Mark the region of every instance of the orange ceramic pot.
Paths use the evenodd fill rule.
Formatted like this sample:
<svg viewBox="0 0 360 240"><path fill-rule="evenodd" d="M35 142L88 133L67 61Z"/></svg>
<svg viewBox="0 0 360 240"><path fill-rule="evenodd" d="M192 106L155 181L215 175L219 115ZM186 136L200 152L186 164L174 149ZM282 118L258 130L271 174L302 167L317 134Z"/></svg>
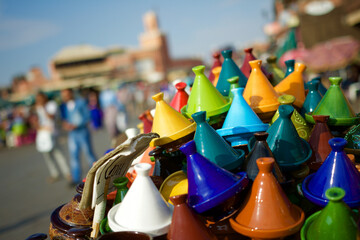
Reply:
<svg viewBox="0 0 360 240"><path fill-rule="evenodd" d="M276 239L285 237L293 234L299 231L305 219L305 213L297 206L292 204L289 200L272 173L274 162L274 158L259 158L257 161L259 172L255 179L250 193L235 219L230 219L230 224L234 230L243 235L256 239Z"/></svg>
<svg viewBox="0 0 360 240"><path fill-rule="evenodd" d="M265 122L269 122L280 104L277 100L279 96L276 92L271 84L262 71L261 68L262 61L260 60L249 61L249 63L252 69L249 79L244 90L243 96L247 102L257 115Z"/></svg>
<svg viewBox="0 0 360 240"><path fill-rule="evenodd" d="M219 67L216 67L211 70L214 76L214 80L213 80L212 84L216 87L219 77L221 70L221 66L217 66Z"/></svg>
<svg viewBox="0 0 360 240"><path fill-rule="evenodd" d="M300 63L296 63L294 71L278 84L275 86L275 90L280 94L286 94L293 95L296 99L294 103L294 106L298 107L300 109L302 106L305 100L305 92L303 76L302 75L306 68L305 64Z"/></svg>

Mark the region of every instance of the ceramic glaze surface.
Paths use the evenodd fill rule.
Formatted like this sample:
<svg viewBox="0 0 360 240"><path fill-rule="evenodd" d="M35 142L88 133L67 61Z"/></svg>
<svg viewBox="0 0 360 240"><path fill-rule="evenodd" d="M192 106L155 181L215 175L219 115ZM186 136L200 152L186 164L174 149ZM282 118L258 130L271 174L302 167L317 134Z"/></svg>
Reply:
<svg viewBox="0 0 360 240"><path fill-rule="evenodd" d="M230 219L230 223L233 229L241 234L254 238L268 239L275 238L279 238L287 236L297 232L301 228L302 224L305 219L305 214L300 208L294 205L289 201L276 179L272 174L272 170L274 162L274 158L261 158L256 161L260 172L255 179L249 196L235 219Z"/></svg>
<svg viewBox="0 0 360 240"><path fill-rule="evenodd" d="M305 120L299 113L295 108L291 116L291 120L297 132L300 137L306 140L310 137L311 128L310 127ZM278 98L279 103L282 105L292 105L295 101L295 97L291 95L283 95ZM272 124L278 119L279 115L279 111L277 110L272 119L270 123L271 124Z"/></svg>
<svg viewBox="0 0 360 240"><path fill-rule="evenodd" d="M279 165L282 170L294 170L300 165L308 160L311 156L312 152L310 146L304 139L300 138L290 118L294 110L293 106L287 105L281 105L279 108L279 112L280 116L271 126L268 130L269 136L267 139L267 142Z"/></svg>
<svg viewBox="0 0 360 240"><path fill-rule="evenodd" d="M166 239L173 240L215 240L217 239L199 218L186 203L187 197L186 193L185 195L180 195L172 197L171 196L171 200L174 204L174 212L170 229Z"/></svg>
<svg viewBox="0 0 360 240"><path fill-rule="evenodd" d="M360 207L360 174L354 165L350 160L344 151L344 148L346 144L346 140L339 138L334 138L329 140L332 151L321 166L316 173L309 175L304 181L302 185L304 196L314 203L320 206L324 206L329 202L325 195L327 189L334 187L340 187L347 193L343 199L350 207Z"/></svg>
<svg viewBox="0 0 360 240"><path fill-rule="evenodd" d="M113 232L126 230L143 232L153 236L159 236L167 233L170 226L172 215L172 208L163 199L158 190L149 176L149 172L151 168L151 165L146 163L141 163L134 166L137 173L137 176L131 187L123 200L120 204L116 205L109 211L108 216L109 226Z"/></svg>
<svg viewBox="0 0 360 240"><path fill-rule="evenodd" d="M346 194L343 189L334 187L327 190L326 192L326 196L329 202L324 209L310 216L306 221L301 231L301 240L336 240L340 239L345 240L352 240L356 239L357 234L358 230L356 222L359 218L358 212L352 211L342 200Z"/></svg>
<svg viewBox="0 0 360 240"><path fill-rule="evenodd" d="M310 137L308 141L315 155L315 158L310 161L308 165L313 170L317 170L325 160L330 153L331 152L331 148L328 142L333 137L327 125L327 122L329 118L329 116L319 115L314 115L313 117L316 122L316 123L311 133Z"/></svg>
<svg viewBox="0 0 360 240"><path fill-rule="evenodd" d="M194 132L196 128L196 124L192 123L181 114L174 109L170 106L163 100L164 95L162 92L157 94L152 97L156 104L155 116L153 121L152 132L158 133L160 136L160 138L152 140L150 144L152 146L167 144L174 141L184 137Z"/></svg>
<svg viewBox="0 0 360 240"><path fill-rule="evenodd" d="M185 91L186 85L187 87L186 83L182 82L180 82L175 85L177 91L169 105L179 112L181 112L181 108L185 106L187 103L189 97L187 93Z"/></svg>
<svg viewBox="0 0 360 240"><path fill-rule="evenodd" d="M238 84L239 79L240 78L236 76L231 78L230 77L227 81L230 83L230 87L229 98L233 99L234 98L234 94L232 93L232 89L235 89L240 87L239 82Z"/></svg>
<svg viewBox="0 0 360 240"><path fill-rule="evenodd" d="M348 148L359 150L360 150L360 124L356 126L355 126L349 130L350 131L346 134L345 138L347 141L348 142L346 146Z"/></svg>
<svg viewBox="0 0 360 240"><path fill-rule="evenodd" d="M309 91L307 95L304 103L301 110L301 113L304 117L305 113L310 113L314 111L320 101L321 101L322 97L319 91L318 92L319 84L320 83L318 80L314 80L310 82L309 81L306 85L308 86Z"/></svg>
<svg viewBox="0 0 360 240"><path fill-rule="evenodd" d="M285 60L286 70L285 74L284 78L285 78L291 74L294 70L295 62L295 60L287 60L286 62Z"/></svg>
<svg viewBox="0 0 360 240"><path fill-rule="evenodd" d="M267 68L270 73L271 73L272 77L270 81L273 86L277 85L279 83L285 78L285 74L277 64L276 65L277 57L275 56L271 56L267 58L268 68Z"/></svg>
<svg viewBox="0 0 360 240"><path fill-rule="evenodd" d="M212 162L225 169L230 171L240 167L243 162L245 154L243 150L237 151L230 147L230 146L206 121L206 112L202 111L193 114L192 116L195 121L197 125L197 129L195 133L194 142L195 140L197 152Z"/></svg>
<svg viewBox="0 0 360 240"><path fill-rule="evenodd" d="M231 143L232 146L247 144L249 139L253 136L253 133L262 131L266 131L268 129L268 125L263 123L259 117L258 117L245 100L243 96L244 88L237 88L232 90L234 97L232 104L226 117L222 128L217 130L217 133Z"/></svg>
<svg viewBox="0 0 360 240"><path fill-rule="evenodd" d="M293 95L295 98L294 106L298 107L300 109L302 106L305 100L305 92L303 76L303 72L305 71L306 67L304 64L300 63L296 63L294 71L283 80L277 85L275 87L276 92L280 94L286 94Z"/></svg>
<svg viewBox="0 0 360 240"><path fill-rule="evenodd" d="M305 114L306 120L312 123L315 123L311 115L329 115L330 117L328 124L330 126L351 126L358 123L359 119L355 114L340 87L340 84L343 78L337 77L329 77L331 84L329 88L326 93L317 106L313 113L309 114Z"/></svg>
<svg viewBox="0 0 360 240"><path fill-rule="evenodd" d="M188 188L188 203L197 213L201 213L219 205L228 199L234 196L245 189L249 182L245 172L237 175L231 173L226 170L221 168L199 154L196 150L196 146L194 141L191 141L179 148L187 156L187 171L189 187Z"/></svg>
<svg viewBox="0 0 360 240"><path fill-rule="evenodd" d="M224 59L221 70L220 74L216 87L220 93L224 96L228 96L230 87L230 84L226 80L232 77L237 76L239 77L239 83L240 87L245 87L245 86L247 82L247 78L235 63L232 59L232 50L225 50L221 52Z"/></svg>
<svg viewBox="0 0 360 240"><path fill-rule="evenodd" d="M271 118L280 104L277 100L278 95L271 84L261 70L261 66L262 62L261 60L256 60L248 62L252 68L252 70L244 91L243 96L252 109L258 114L263 121Z"/></svg>
<svg viewBox="0 0 360 240"><path fill-rule="evenodd" d="M188 100L188 104L182 108L181 112L191 119L191 115L199 111L207 111L207 117L214 117L221 114L226 113L230 107L231 101L227 98L226 98L215 88L204 74L205 67L203 65L195 67L192 69L196 76L195 77L194 83Z"/></svg>

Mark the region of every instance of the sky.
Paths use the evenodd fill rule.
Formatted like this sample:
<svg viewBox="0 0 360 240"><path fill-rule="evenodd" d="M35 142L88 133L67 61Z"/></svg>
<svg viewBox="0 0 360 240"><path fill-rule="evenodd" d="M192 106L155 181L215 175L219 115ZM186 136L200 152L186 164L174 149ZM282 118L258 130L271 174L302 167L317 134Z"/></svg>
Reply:
<svg viewBox="0 0 360 240"><path fill-rule="evenodd" d="M179 1L153 0L62 0L0 0L0 86L9 85L13 76L26 73L32 66L39 66L48 77L48 61L65 46L83 44L89 44L104 48L115 46L138 46L138 36L144 30L142 16L151 9L157 13L161 30L167 34L170 53L172 57L189 57L194 56L209 59L211 55L211 51L219 47L231 44L236 47L245 47L256 41L262 41L266 39L262 29L264 25L272 20L273 0L183 0Z"/></svg>

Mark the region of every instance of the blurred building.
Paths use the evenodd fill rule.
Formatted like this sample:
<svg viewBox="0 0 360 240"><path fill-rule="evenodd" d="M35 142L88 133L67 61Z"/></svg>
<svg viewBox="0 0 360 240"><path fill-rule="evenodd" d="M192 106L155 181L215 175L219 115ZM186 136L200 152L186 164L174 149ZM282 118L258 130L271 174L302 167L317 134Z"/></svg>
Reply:
<svg viewBox="0 0 360 240"><path fill-rule="evenodd" d="M113 48L105 50L94 46L88 45L71 46L63 48L54 56L50 62L50 78L55 82L50 87L58 87L65 86L77 83L83 86L91 86L103 84L109 81L129 81L142 80L150 82L156 82L164 80L168 80L168 76L173 71L183 71L188 72L193 66L202 64L202 60L189 58L185 59L172 59L169 53L166 35L160 30L157 17L154 12L149 12L144 15L143 19L145 31L139 35L139 47L135 49L129 48Z"/></svg>

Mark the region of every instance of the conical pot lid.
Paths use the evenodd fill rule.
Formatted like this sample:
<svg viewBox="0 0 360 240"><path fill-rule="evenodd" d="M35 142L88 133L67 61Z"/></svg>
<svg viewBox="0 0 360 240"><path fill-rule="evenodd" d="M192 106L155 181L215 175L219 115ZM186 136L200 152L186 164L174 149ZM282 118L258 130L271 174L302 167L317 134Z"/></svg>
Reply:
<svg viewBox="0 0 360 240"><path fill-rule="evenodd" d="M285 78L285 74L276 63L277 61L277 57L275 56L271 56L266 59L268 64L268 70L272 75L272 77L270 81L273 86L277 85L279 83Z"/></svg>
<svg viewBox="0 0 360 240"><path fill-rule="evenodd" d="M285 78L289 75L294 71L295 61L296 60L293 59L285 61L286 69L285 75L284 78Z"/></svg>
<svg viewBox="0 0 360 240"><path fill-rule="evenodd" d="M301 230L301 240L335 240L339 239L346 240L351 240L356 239L357 234L358 230L356 222L359 218L359 215L357 211L352 211L342 200L346 194L344 190L340 188L334 187L327 190L325 194L329 202L323 210L319 211L312 215L306 220L304 225Z"/></svg>
<svg viewBox="0 0 360 240"><path fill-rule="evenodd" d="M253 238L281 238L296 233L301 227L305 218L304 212L298 207L289 201L276 179L272 174L272 170L274 162L274 158L261 158L256 161L260 172L255 179L248 197L239 212L235 219L230 219L230 224L234 230L243 235Z"/></svg>
<svg viewBox="0 0 360 240"><path fill-rule="evenodd" d="M172 240L216 240L217 238L213 234L187 204L186 202L187 198L187 194L175 196L170 198L174 205L174 210L171 227L167 236L167 239Z"/></svg>
<svg viewBox="0 0 360 240"><path fill-rule="evenodd" d="M329 88L324 96L314 111L310 114L305 114L306 120L314 124L315 122L311 116L314 115L329 115L330 117L329 122L328 120L328 125L333 126L351 126L359 122L359 117L356 117L354 112L351 106L341 90L340 85L342 78L340 77L329 77L331 84Z"/></svg>
<svg viewBox="0 0 360 240"><path fill-rule="evenodd" d="M219 77L221 70L221 66L217 67L215 67L215 68L211 70L214 75L214 81L212 83L214 87L216 87Z"/></svg>
<svg viewBox="0 0 360 240"><path fill-rule="evenodd" d="M299 113L295 108L291 116L291 120L299 136L300 137L306 140L308 140L308 139L310 135L311 129L310 127L305 120ZM295 101L295 97L294 96L285 94L279 97L278 100L281 106L282 105L293 105ZM272 124L278 119L279 115L279 111L277 110L272 119L270 123L270 125Z"/></svg>
<svg viewBox="0 0 360 240"><path fill-rule="evenodd" d="M270 157L274 158L273 154L270 149L266 141L268 136L268 132L260 132L254 134L255 140L256 140L253 147L247 156L244 163L243 168L247 173L249 179L254 180L258 174L259 170L256 161L260 158L266 157ZM284 183L286 180L281 171L275 159L273 170L273 173L277 179L279 183Z"/></svg>
<svg viewBox="0 0 360 240"><path fill-rule="evenodd" d="M229 82L230 86L229 98L233 99L234 98L234 94L232 93L232 89L240 88L240 86L238 82L239 81L239 77L237 76L230 78L227 80Z"/></svg>
<svg viewBox="0 0 360 240"><path fill-rule="evenodd" d="M170 106L174 108L176 111L181 112L181 108L185 106L187 103L189 97L185 90L187 84L183 82L180 82L175 85L177 91L172 100L170 103Z"/></svg>
<svg viewBox="0 0 360 240"><path fill-rule="evenodd" d="M160 138L153 139L150 144L150 146L157 146L167 144L173 141L177 140L190 134L194 132L196 128L196 124L192 123L181 114L167 104L163 99L163 92L157 94L152 97L155 102L156 100L156 107L154 119L153 121L152 132L158 133L160 136Z"/></svg>
<svg viewBox="0 0 360 240"><path fill-rule="evenodd" d="M242 72L232 59L232 50L223 50L222 53L224 60L222 64L222 66L219 78L216 87L221 94L225 96L228 96L230 87L230 84L226 80L232 77L237 76L239 77L239 83L240 87L245 87L245 86L247 82L247 78Z"/></svg>
<svg viewBox="0 0 360 240"><path fill-rule="evenodd" d="M243 96L244 88L237 88L232 90L234 97L232 104L226 117L222 128L217 130L217 133L231 143L232 146L247 144L249 139L255 132L266 131L268 128L268 124L264 124L261 120L245 100Z"/></svg>
<svg viewBox="0 0 360 240"><path fill-rule="evenodd" d="M317 80L313 80L305 84L308 87L309 91L305 99L305 101L303 105L301 110L301 114L304 116L306 113L310 113L314 111L319 103L321 101L322 97L318 89L320 82Z"/></svg>
<svg viewBox="0 0 360 240"><path fill-rule="evenodd" d="M323 163L316 173L312 174L305 178L302 185L303 192L305 197L315 204L323 207L328 203L328 199L326 197L326 190L332 187L339 187L345 190L346 194L343 201L351 207L360 207L360 174L357 170L344 151L344 148L346 144L346 140L342 138L334 138L329 140L332 151Z"/></svg>
<svg viewBox="0 0 360 240"><path fill-rule="evenodd" d="M245 76L245 77L249 78L250 74L252 69L249 63L251 61L257 60L257 58L253 55L252 50L253 52L253 48L246 48L245 50L244 48L245 56L241 69L240 67L240 69ZM262 65L261 68L261 69L265 76L268 78L270 75Z"/></svg>
<svg viewBox="0 0 360 240"><path fill-rule="evenodd" d="M245 99L252 109L259 115L262 120L266 119L268 115L272 116L280 104L277 100L278 95L271 84L261 70L261 66L262 60L255 60L248 62L252 68L252 70L244 91L243 95Z"/></svg>
<svg viewBox="0 0 360 240"><path fill-rule="evenodd" d="M192 116L195 121L197 125L197 129L195 133L194 142L195 140L197 152L212 162L225 169L229 171L234 170L240 167L244 160L245 152L241 150L237 151L229 146L225 141L206 121L206 112L202 111L193 114Z"/></svg>
<svg viewBox="0 0 360 240"><path fill-rule="evenodd" d="M230 107L231 103L229 99L222 96L220 92L215 88L204 74L205 66L201 65L192 69L196 76L194 82L188 101L187 105L183 107L181 111L190 119L193 113L200 111L206 111L209 118L215 116L222 114L227 112Z"/></svg>
<svg viewBox="0 0 360 240"><path fill-rule="evenodd" d="M284 170L289 170L293 169L297 167L301 164L305 162L311 157L312 153L310 146L304 139L300 138L290 118L290 117L294 110L293 106L287 105L281 105L279 108L279 112L280 116L268 130L269 136L267 139L267 142L277 161L280 167Z"/></svg>
<svg viewBox="0 0 360 240"><path fill-rule="evenodd" d="M138 231L146 233L152 236L159 236L167 233L170 227L172 215L172 208L164 200L149 176L149 172L151 168L151 165L146 163L141 163L134 166L137 173L137 177L121 203L114 206L108 213L109 226L114 231Z"/></svg>
<svg viewBox="0 0 360 240"><path fill-rule="evenodd" d="M300 109L302 106L305 100L305 93L303 75L302 77L304 70L305 72L306 67L304 64L300 63L296 63L295 66L295 70L277 85L275 87L276 92L280 94L286 94L293 95L296 99L294 103L294 105Z"/></svg>
<svg viewBox="0 0 360 240"><path fill-rule="evenodd" d="M187 156L187 171L189 188L188 186L188 203L197 213L202 213L219 205L245 189L249 182L245 172L238 175L233 174L211 162L196 151L196 146L194 141L191 141L179 148Z"/></svg>
<svg viewBox="0 0 360 240"><path fill-rule="evenodd" d="M310 137L308 141L313 151L315 156L309 163L309 167L313 170L317 170L325 160L330 153L331 152L331 148L329 144L328 143L329 140L333 138L333 137L327 125L327 122L329 118L329 116L321 115L314 115L313 117L316 123L311 133Z"/></svg>

